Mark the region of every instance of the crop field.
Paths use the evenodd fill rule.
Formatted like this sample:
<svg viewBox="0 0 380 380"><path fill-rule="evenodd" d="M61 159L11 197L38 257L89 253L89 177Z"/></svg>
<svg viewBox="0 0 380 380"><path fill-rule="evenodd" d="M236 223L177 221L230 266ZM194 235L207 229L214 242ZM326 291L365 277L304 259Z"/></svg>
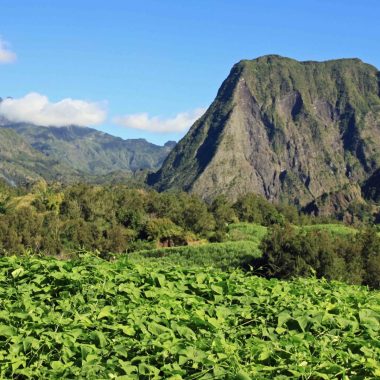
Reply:
<svg viewBox="0 0 380 380"><path fill-rule="evenodd" d="M8 257L0 259L0 378L31 379L55 378L122 379L349 379L374 379L380 377L380 293L360 287L311 279L301 279L285 282L260 278L238 270L224 271L217 268L185 267L155 260L140 265L125 257L109 262L87 254L77 260L65 261L34 257Z"/></svg>
<svg viewBox="0 0 380 380"><path fill-rule="evenodd" d="M164 263L181 265L183 267L191 267L195 266L202 267L207 267L209 266L222 269L236 268L249 264L252 259L260 257L262 253L259 249L259 241L245 240L231 241L220 243L208 243L200 245L165 248L161 248L134 252L128 255L130 261L143 264L155 262L159 265L163 265Z"/></svg>
<svg viewBox="0 0 380 380"><path fill-rule="evenodd" d="M314 224L316 225L311 225L303 226L302 228L308 231L315 230L321 230L329 232L332 234L339 235L349 235L354 234L358 232L358 230L352 227L347 226L342 224Z"/></svg>
<svg viewBox="0 0 380 380"><path fill-rule="evenodd" d="M228 239L233 241L244 240L248 240L253 241L259 244L266 234L267 232L267 227L261 225L250 223L246 223L242 222L240 223L234 223L229 226Z"/></svg>

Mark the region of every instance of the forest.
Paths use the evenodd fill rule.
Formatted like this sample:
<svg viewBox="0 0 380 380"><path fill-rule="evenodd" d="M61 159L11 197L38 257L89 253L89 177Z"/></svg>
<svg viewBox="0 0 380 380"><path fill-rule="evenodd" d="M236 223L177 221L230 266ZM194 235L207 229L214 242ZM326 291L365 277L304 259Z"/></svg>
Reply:
<svg viewBox="0 0 380 380"><path fill-rule="evenodd" d="M226 247L233 240L251 240L246 236L235 239L233 233L237 226L246 225L261 226L267 228L258 241L259 257L236 259L236 251L240 247L230 246L230 255L235 257L233 266L253 270L260 275L285 279L301 276L313 276L380 288L380 239L375 221L376 217L367 213L361 208L351 208L359 211L350 218L357 222L352 226L352 233L342 235L325 228L331 225L344 228L344 224L331 218L311 216L293 206L270 203L259 195L247 194L241 197L235 202L231 202L224 196L218 196L210 203L206 203L196 196L182 192L167 192L159 193L151 189L131 188L124 185L100 185L78 184L65 186L57 184L48 185L44 182L39 182L28 188L15 188L2 184L0 196L0 249L3 256L16 255L45 255L65 259L76 257L81 251L93 251L97 256L107 259L125 254L154 251L161 248L171 248L166 252L173 252L175 247L189 247L192 251L201 250L206 257L214 248L213 244L218 243L220 247Z"/></svg>

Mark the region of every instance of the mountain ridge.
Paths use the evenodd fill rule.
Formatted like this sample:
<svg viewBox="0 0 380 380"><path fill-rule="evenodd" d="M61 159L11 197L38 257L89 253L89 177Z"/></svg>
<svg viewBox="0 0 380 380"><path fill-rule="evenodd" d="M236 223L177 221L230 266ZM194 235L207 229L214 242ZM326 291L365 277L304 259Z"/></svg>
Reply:
<svg viewBox="0 0 380 380"><path fill-rule="evenodd" d="M75 126L51 127L46 127L25 123L11 123L3 118L0 127L2 142L0 149L1 164L0 169L0 174L11 183L21 184L43 179L50 181L58 180L62 182L83 181L100 182L111 176L115 181L119 177L122 182L127 178L134 177L136 172L153 170L158 169L164 159L176 143L169 141L163 146L159 146L142 139L123 139L92 128ZM21 161L17 159L20 150L26 150L29 159ZM12 150L7 149L11 144L8 139L17 141L16 147ZM39 161L44 170L34 171L32 161L36 169Z"/></svg>
<svg viewBox="0 0 380 380"><path fill-rule="evenodd" d="M167 157L161 169L148 177L148 183L160 190L180 189L194 192L209 200L221 192L233 198L245 192L255 192L275 201L287 201L303 206L328 192L337 191L346 185L354 183L363 184L380 165L380 74L376 68L357 59L340 59L321 62L311 61L299 62L292 59L275 55L268 55L252 60L242 60L235 64L219 89L216 98L201 119L195 122L187 134Z"/></svg>

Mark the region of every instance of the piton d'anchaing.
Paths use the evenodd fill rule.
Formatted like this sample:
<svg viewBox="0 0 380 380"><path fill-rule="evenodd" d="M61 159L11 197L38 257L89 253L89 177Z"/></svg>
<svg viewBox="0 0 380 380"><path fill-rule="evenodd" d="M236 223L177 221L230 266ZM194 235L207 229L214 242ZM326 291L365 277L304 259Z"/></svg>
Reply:
<svg viewBox="0 0 380 380"><path fill-rule="evenodd" d="M380 196L380 73L376 68L357 59L341 59L322 62L307 61L303 62L270 54L253 60L244 60L234 65L229 75L220 88L216 98L207 111L191 128L184 138L173 149L173 142L160 147L142 140L123 140L89 128L74 127L49 128L23 124L13 124L0 119L0 175L11 183L22 183L42 178L52 181L83 180L101 181L116 180L124 176L127 181L131 173L140 169L159 170L148 175L148 184L159 190L180 189L193 192L208 200L221 193L235 199L240 194L254 192L274 201L290 202L309 209L347 206L352 200L361 202L365 198L378 201Z"/></svg>
<svg viewBox="0 0 380 380"><path fill-rule="evenodd" d="M357 59L341 59L322 62L309 61L301 62L275 55L270 55L251 60L243 60L236 64L220 88L216 98L209 108L171 152L158 172L149 176L148 182L159 190L180 189L193 192L208 200L221 193L233 198L243 193L254 192L274 201L285 201L314 208L327 198L344 206L353 200L361 200L363 196L379 199L380 145L380 73L376 68Z"/></svg>

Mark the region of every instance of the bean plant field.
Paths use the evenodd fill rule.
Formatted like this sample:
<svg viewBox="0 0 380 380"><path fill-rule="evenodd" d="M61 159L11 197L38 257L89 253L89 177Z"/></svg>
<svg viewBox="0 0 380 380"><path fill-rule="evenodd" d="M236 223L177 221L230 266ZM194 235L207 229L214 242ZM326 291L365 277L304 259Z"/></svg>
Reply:
<svg viewBox="0 0 380 380"><path fill-rule="evenodd" d="M223 271L219 268L186 266L157 261L138 263L125 256L113 261L105 261L87 254L76 260L60 261L52 258L26 257L4 257L0 262L0 378L29 379L62 378L116 379L375 379L380 377L380 293L361 287L313 279L298 279L290 281L269 280L236 270Z"/></svg>

